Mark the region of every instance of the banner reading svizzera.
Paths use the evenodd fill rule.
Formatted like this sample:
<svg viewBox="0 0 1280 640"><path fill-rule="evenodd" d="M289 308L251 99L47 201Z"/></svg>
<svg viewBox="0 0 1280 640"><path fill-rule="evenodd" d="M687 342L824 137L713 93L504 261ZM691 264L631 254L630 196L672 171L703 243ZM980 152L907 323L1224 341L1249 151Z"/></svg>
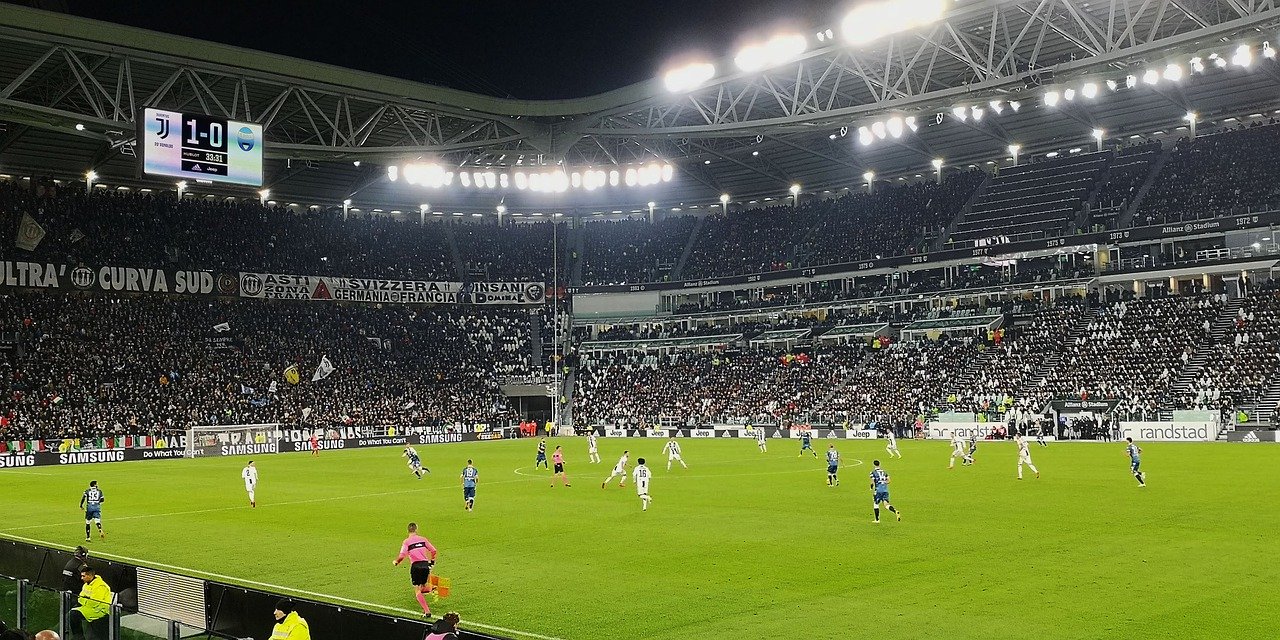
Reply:
<svg viewBox="0 0 1280 640"><path fill-rule="evenodd" d="M278 300L311 300L398 304L533 305L545 302L545 285L533 282L449 282L375 279L240 272L240 290L241 297Z"/></svg>

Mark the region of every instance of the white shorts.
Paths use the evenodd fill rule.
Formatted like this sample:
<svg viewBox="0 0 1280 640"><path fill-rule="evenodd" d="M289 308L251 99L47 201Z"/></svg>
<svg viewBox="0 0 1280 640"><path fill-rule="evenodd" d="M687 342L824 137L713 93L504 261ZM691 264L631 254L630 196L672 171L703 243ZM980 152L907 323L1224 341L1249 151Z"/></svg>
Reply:
<svg viewBox="0 0 1280 640"><path fill-rule="evenodd" d="M681 455L679 454L669 454L668 460L671 461L681 461L682 459Z"/></svg>
<svg viewBox="0 0 1280 640"><path fill-rule="evenodd" d="M1032 464L1032 460L1030 454L1020 454L1019 459L1019 464L1028 464L1028 465Z"/></svg>
<svg viewBox="0 0 1280 640"><path fill-rule="evenodd" d="M620 467L615 467L611 473L611 477L617 475L621 475L625 480L627 474L624 468Z"/></svg>
<svg viewBox="0 0 1280 640"><path fill-rule="evenodd" d="M256 486L252 483L246 482L245 485L245 490L250 493L254 491L255 487Z"/></svg>
<svg viewBox="0 0 1280 640"><path fill-rule="evenodd" d="M890 441L887 445L887 449L891 449L895 450L898 448L897 445L896 441Z"/></svg>
<svg viewBox="0 0 1280 640"><path fill-rule="evenodd" d="M595 447L589 447L589 454L593 454L597 453L597 448Z"/></svg>
<svg viewBox="0 0 1280 640"><path fill-rule="evenodd" d="M641 481L636 484L637 496L644 496L648 494L648 481Z"/></svg>

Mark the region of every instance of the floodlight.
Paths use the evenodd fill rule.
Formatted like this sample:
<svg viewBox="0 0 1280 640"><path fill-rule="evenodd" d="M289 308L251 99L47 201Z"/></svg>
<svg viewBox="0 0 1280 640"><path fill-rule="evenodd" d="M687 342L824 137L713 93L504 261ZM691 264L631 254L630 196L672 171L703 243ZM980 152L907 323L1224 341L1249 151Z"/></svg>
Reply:
<svg viewBox="0 0 1280 640"><path fill-rule="evenodd" d="M264 200L268 199L270 196L270 189L263 189L258 191L258 193L261 199Z"/></svg>
<svg viewBox="0 0 1280 640"><path fill-rule="evenodd" d="M399 176L399 167L395 165L391 165L387 167L388 179L392 182L397 181Z"/></svg>
<svg viewBox="0 0 1280 640"><path fill-rule="evenodd" d="M798 184L792 184L789 190L792 195L797 195L801 190L801 186Z"/></svg>
<svg viewBox="0 0 1280 640"><path fill-rule="evenodd" d="M1160 73L1154 69L1149 69L1142 75L1142 80L1145 84L1152 85L1158 84L1160 77Z"/></svg>
<svg viewBox="0 0 1280 640"><path fill-rule="evenodd" d="M1012 144L1008 146L1008 150L1011 155L1017 155L1021 148L1020 144Z"/></svg>
<svg viewBox="0 0 1280 640"><path fill-rule="evenodd" d="M981 121L986 111L982 108L976 106L971 108L971 114L975 122Z"/></svg>
<svg viewBox="0 0 1280 640"><path fill-rule="evenodd" d="M352 205L353 201L349 198L343 200L343 205L349 207ZM177 183L180 188L184 188L187 186L185 181Z"/></svg>
<svg viewBox="0 0 1280 640"><path fill-rule="evenodd" d="M528 186L528 178L524 172L516 172L514 175L514 182L517 189L522 190L526 189Z"/></svg>
<svg viewBox="0 0 1280 640"><path fill-rule="evenodd" d="M1062 98L1067 101L1071 101L1075 98L1076 93L1074 89L1067 89L1063 91Z"/></svg>
<svg viewBox="0 0 1280 640"><path fill-rule="evenodd" d="M81 123L77 123L74 128L78 131L83 131L85 130L85 126Z"/></svg>
<svg viewBox="0 0 1280 640"><path fill-rule="evenodd" d="M1164 79L1173 82L1179 82L1184 76L1183 68L1177 64L1172 63L1167 65L1163 74Z"/></svg>
<svg viewBox="0 0 1280 640"><path fill-rule="evenodd" d="M1104 137L1105 133L1102 129L1098 129L1094 128L1092 132L1092 135L1095 140L1100 140Z"/></svg>
<svg viewBox="0 0 1280 640"><path fill-rule="evenodd" d="M904 125L903 121L901 117L894 116L887 120L886 125L889 135L895 138L900 138L903 133Z"/></svg>
<svg viewBox="0 0 1280 640"><path fill-rule="evenodd" d="M1194 111L1190 111L1183 117L1187 121L1193 123L1197 122L1198 118L1198 114Z"/></svg>
<svg viewBox="0 0 1280 640"><path fill-rule="evenodd" d="M887 134L886 125L882 122L878 121L873 123L871 127L872 132L877 138L882 139L886 138Z"/></svg>
<svg viewBox="0 0 1280 640"><path fill-rule="evenodd" d="M507 208L503 204L499 204L496 206L496 210L498 214L502 214L506 212Z"/></svg>
<svg viewBox="0 0 1280 640"><path fill-rule="evenodd" d="M637 182L637 174L635 168L630 168L625 171L624 183L628 186L635 186Z"/></svg>
<svg viewBox="0 0 1280 640"><path fill-rule="evenodd" d="M1021 105L1020 101L1010 101L1009 104L1010 107L1015 113L1019 111Z"/></svg>
<svg viewBox="0 0 1280 640"><path fill-rule="evenodd" d="M1098 92L1098 87L1096 83L1088 82L1081 86L1081 94L1084 98L1089 99L1095 98Z"/></svg>
<svg viewBox="0 0 1280 640"><path fill-rule="evenodd" d="M773 37L761 44L744 47L735 58L735 63L741 71L750 72L756 71L788 62L797 58L807 49L807 43L804 37L798 34L781 34Z"/></svg>
<svg viewBox="0 0 1280 640"><path fill-rule="evenodd" d="M608 176L610 186L618 186L620 179L620 173L616 170L610 170Z"/></svg>
<svg viewBox="0 0 1280 640"><path fill-rule="evenodd" d="M999 116L1002 112L1004 107L1002 103L998 100L990 101L988 106Z"/></svg>
<svg viewBox="0 0 1280 640"><path fill-rule="evenodd" d="M86 173L86 177L87 181L94 181L98 179L98 174L94 171L91 170Z"/></svg>
<svg viewBox="0 0 1280 640"><path fill-rule="evenodd" d="M1217 68L1222 68L1227 66L1227 60L1223 58L1216 53L1211 53L1209 58Z"/></svg>
<svg viewBox="0 0 1280 640"><path fill-rule="evenodd" d="M459 173L459 178L460 184L464 187L471 187L471 174L464 171Z"/></svg>
<svg viewBox="0 0 1280 640"><path fill-rule="evenodd" d="M570 179L571 185L575 188L579 188L582 184L582 175L578 172L574 172L570 175Z"/></svg>
<svg viewBox="0 0 1280 640"><path fill-rule="evenodd" d="M670 164L666 164L662 166L661 173L661 180L664 182L669 182L673 179L674 173L674 166Z"/></svg>
<svg viewBox="0 0 1280 640"><path fill-rule="evenodd" d="M846 40L852 44L864 44L885 36L926 25L936 21L945 13L948 4L947 0L882 0L877 2L865 3L848 13L841 22L841 31Z"/></svg>
<svg viewBox="0 0 1280 640"><path fill-rule="evenodd" d="M913 132L918 130L917 120L915 116L907 116L904 121L907 127Z"/></svg>
<svg viewBox="0 0 1280 640"><path fill-rule="evenodd" d="M1201 57L1198 56L1191 58L1189 62L1191 71L1194 73L1203 73L1205 68Z"/></svg>
<svg viewBox="0 0 1280 640"><path fill-rule="evenodd" d="M1262 54L1264 58L1271 59L1275 58L1276 54L1275 50L1271 46L1268 42L1264 41L1262 48Z"/></svg>
<svg viewBox="0 0 1280 640"><path fill-rule="evenodd" d="M649 201L647 204L648 208L653 209L656 205L657 204L653 201Z"/></svg>
<svg viewBox="0 0 1280 640"><path fill-rule="evenodd" d="M1060 99L1060 95L1058 91L1054 90L1050 90L1045 93L1044 100L1045 105L1049 107L1053 107L1057 105Z"/></svg>
<svg viewBox="0 0 1280 640"><path fill-rule="evenodd" d="M873 134L867 126L860 126L858 129L858 138L860 143L865 146L870 145L874 140Z"/></svg>
<svg viewBox="0 0 1280 640"><path fill-rule="evenodd" d="M668 71L664 77L664 83L668 91L675 93L689 91L695 89L714 77L716 71L714 65L704 62L694 62Z"/></svg>
<svg viewBox="0 0 1280 640"><path fill-rule="evenodd" d="M864 180L869 183L873 181L875 177L875 173L872 171L866 171L862 176Z"/></svg>
<svg viewBox="0 0 1280 640"><path fill-rule="evenodd" d="M1118 87L1118 83L1115 80L1109 79L1106 81L1106 85L1110 91L1116 91Z"/></svg>
<svg viewBox="0 0 1280 640"><path fill-rule="evenodd" d="M963 122L967 120L968 113L966 109L961 106L956 106L958 107L953 107L952 112L953 117Z"/></svg>
<svg viewBox="0 0 1280 640"><path fill-rule="evenodd" d="M1130 89L1134 88L1137 84L1137 79L1135 75L1131 74L1126 76L1125 81L1125 86Z"/></svg>
<svg viewBox="0 0 1280 640"><path fill-rule="evenodd" d="M1238 46L1231 60L1231 63L1242 68L1248 68L1252 62L1253 58L1252 50L1249 45L1243 44Z"/></svg>
<svg viewBox="0 0 1280 640"><path fill-rule="evenodd" d="M722 205L727 205L731 197L727 194L721 194L719 200Z"/></svg>
<svg viewBox="0 0 1280 640"><path fill-rule="evenodd" d="M935 158L932 160L932 164L935 170L940 170L944 162L942 158Z"/></svg>

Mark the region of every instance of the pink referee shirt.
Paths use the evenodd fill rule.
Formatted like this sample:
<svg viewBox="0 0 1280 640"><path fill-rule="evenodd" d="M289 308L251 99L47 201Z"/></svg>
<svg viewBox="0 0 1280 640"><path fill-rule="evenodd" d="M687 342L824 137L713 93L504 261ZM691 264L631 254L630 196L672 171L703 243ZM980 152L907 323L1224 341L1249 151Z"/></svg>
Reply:
<svg viewBox="0 0 1280 640"><path fill-rule="evenodd" d="M416 534L413 534L406 538L403 543L399 554L396 560L397 564L408 557L411 562L417 562L430 560L435 557L437 553L437 549L425 538Z"/></svg>
<svg viewBox="0 0 1280 640"><path fill-rule="evenodd" d="M553 455L553 461L558 464L563 464L563 455L561 451L556 451Z"/></svg>

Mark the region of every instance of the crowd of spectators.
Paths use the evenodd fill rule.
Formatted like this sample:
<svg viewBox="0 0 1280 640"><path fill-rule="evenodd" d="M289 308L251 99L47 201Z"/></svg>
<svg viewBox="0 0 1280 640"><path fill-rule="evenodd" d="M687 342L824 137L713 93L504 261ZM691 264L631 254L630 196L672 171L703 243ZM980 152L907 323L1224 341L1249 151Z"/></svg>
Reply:
<svg viewBox="0 0 1280 640"><path fill-rule="evenodd" d="M582 269L582 284L587 285L606 285L639 282L657 282L669 279L682 254L697 220L689 215L664 219L652 224L645 220L627 220L589 222L584 225L585 241Z"/></svg>
<svg viewBox="0 0 1280 640"><path fill-rule="evenodd" d="M1280 366L1280 298L1275 291L1264 291L1247 297L1231 321L1231 328L1222 339L1211 346L1205 363L1187 390L1173 401L1178 408L1217 411L1230 415L1243 403L1257 398L1265 391L1267 384Z"/></svg>
<svg viewBox="0 0 1280 640"><path fill-rule="evenodd" d="M469 278L496 281L541 282L568 282L571 271L569 261L570 231L568 225L548 222L532 222L503 225L482 223L453 225L452 229L459 255ZM557 252L559 260L553 260Z"/></svg>
<svg viewBox="0 0 1280 640"><path fill-rule="evenodd" d="M505 422L514 416L494 376L533 367L517 333L529 330L529 320L514 312L466 311L304 303L265 303L261 301L209 301L186 298L147 297L63 296L28 293L0 297L0 331L18 332L18 351L0 359L0 414L5 420L0 440L74 435L78 437L176 432L193 425L264 423L306 424L315 426ZM311 376L325 356L335 369L327 378L312 383ZM295 364L302 381L290 385L283 372Z"/></svg>
<svg viewBox="0 0 1280 640"><path fill-rule="evenodd" d="M1280 161L1280 125L1255 123L1251 126L1238 128L1219 133L1180 140L1143 200L1132 222L1136 225L1151 225L1209 218L1231 214L1247 208L1255 209L1280 205L1280 191L1274 178L1275 168Z"/></svg>
<svg viewBox="0 0 1280 640"><path fill-rule="evenodd" d="M1100 188L1091 217L1094 224L1107 228L1116 228L1124 213L1137 196L1139 191L1150 175L1152 166L1160 156L1162 146L1159 141L1149 141L1141 144L1128 146L1118 152L1112 164L1106 181Z"/></svg>

